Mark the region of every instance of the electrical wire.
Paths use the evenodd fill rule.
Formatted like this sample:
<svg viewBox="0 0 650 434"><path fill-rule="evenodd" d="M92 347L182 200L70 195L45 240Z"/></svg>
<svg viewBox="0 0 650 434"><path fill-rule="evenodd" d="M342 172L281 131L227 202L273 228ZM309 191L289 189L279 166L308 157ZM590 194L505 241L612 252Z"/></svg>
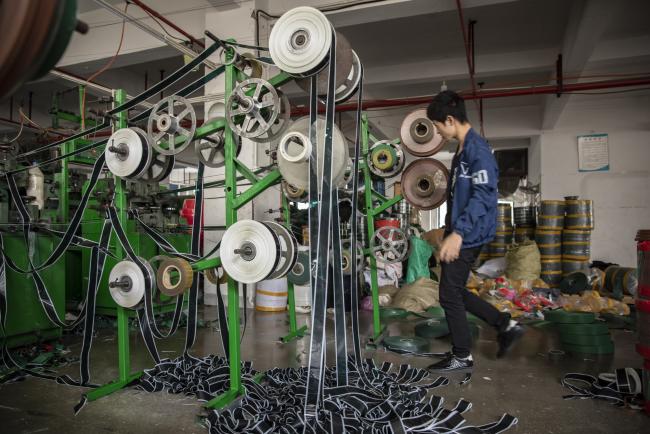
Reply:
<svg viewBox="0 0 650 434"><path fill-rule="evenodd" d="M21 119L20 128L16 136L8 141L4 142L0 142L0 146L4 146L9 145L17 141L21 136L23 131L24 125L24 121L21 115Z"/></svg>
<svg viewBox="0 0 650 434"><path fill-rule="evenodd" d="M141 9L157 24L163 31L166 34L170 37L176 40L184 43L189 42L188 40L174 36L170 33L168 31L157 18L148 11L140 6L140 5L136 4L136 6L137 6Z"/></svg>
<svg viewBox="0 0 650 434"><path fill-rule="evenodd" d="M117 58L122 47L125 32L126 20L127 19L123 19L121 33L119 43L117 49L115 53L109 61L101 68L90 76L85 82L90 83L96 78L104 72L111 67ZM86 92L85 87L82 92L81 111L80 115L81 125L81 130L85 130L85 112ZM126 2L124 10L124 13L126 13L130 3Z"/></svg>

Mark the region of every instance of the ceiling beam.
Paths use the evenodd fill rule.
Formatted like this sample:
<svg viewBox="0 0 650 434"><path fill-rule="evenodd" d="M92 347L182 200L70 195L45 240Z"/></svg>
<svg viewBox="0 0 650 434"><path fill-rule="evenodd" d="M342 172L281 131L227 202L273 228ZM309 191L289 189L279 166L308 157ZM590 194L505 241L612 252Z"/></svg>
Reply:
<svg viewBox="0 0 650 434"><path fill-rule="evenodd" d="M572 1L572 4L562 47L563 74L574 76L582 74L597 45L611 20L623 2L618 2L607 0ZM551 95L545 97L541 126L542 130L549 130L554 128L568 102L570 95L559 96ZM554 71L552 77L556 76Z"/></svg>

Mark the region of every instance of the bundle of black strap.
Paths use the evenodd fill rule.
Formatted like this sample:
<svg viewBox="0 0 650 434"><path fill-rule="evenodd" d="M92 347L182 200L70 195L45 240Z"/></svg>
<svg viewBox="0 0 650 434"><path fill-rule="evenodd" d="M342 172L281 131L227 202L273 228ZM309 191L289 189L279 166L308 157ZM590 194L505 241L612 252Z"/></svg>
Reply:
<svg viewBox="0 0 650 434"><path fill-rule="evenodd" d="M565 375L560 383L574 393L568 395L564 395L563 399L595 399L607 401L614 405L636 409L642 409L644 400L642 393L642 370L633 368L621 368L615 370L614 373L605 373L601 374L596 377L592 375L580 373L569 373Z"/></svg>

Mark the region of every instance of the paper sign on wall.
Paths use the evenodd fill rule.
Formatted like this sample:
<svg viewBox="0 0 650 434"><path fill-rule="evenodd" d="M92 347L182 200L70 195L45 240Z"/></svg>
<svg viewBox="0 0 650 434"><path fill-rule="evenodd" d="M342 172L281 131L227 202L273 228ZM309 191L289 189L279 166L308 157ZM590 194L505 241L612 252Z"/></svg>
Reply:
<svg viewBox="0 0 650 434"><path fill-rule="evenodd" d="M609 159L608 138L608 134L593 134L591 135L586 135L578 136L578 146L579 168L579 172L605 171L609 171Z"/></svg>

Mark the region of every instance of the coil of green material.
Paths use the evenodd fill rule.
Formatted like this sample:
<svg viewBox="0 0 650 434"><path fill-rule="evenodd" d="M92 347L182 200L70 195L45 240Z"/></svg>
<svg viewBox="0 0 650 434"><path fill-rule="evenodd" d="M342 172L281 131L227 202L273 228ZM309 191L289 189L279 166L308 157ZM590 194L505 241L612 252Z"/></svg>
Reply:
<svg viewBox="0 0 650 434"><path fill-rule="evenodd" d="M410 314L407 310L399 308L395 308L381 307L380 310L380 317L382 320L401 319L405 318Z"/></svg>
<svg viewBox="0 0 650 434"><path fill-rule="evenodd" d="M439 338L448 335L449 331L447 323L445 319L430 319L418 323L415 327L415 333L417 337L425 338L429 339L434 338Z"/></svg>
<svg viewBox="0 0 650 434"><path fill-rule="evenodd" d="M386 349L413 353L424 353L429 352L430 346L428 340L420 337L388 336L382 341Z"/></svg>
<svg viewBox="0 0 650 434"><path fill-rule="evenodd" d="M563 324L559 323L555 325L560 335L573 335L577 334L582 335L605 335L609 334L609 330L606 324L602 323L581 324L577 323L569 324Z"/></svg>
<svg viewBox="0 0 650 434"><path fill-rule="evenodd" d="M595 322L595 314L588 312L568 312L562 309L553 310L544 312L544 316L545 320L563 324L589 324Z"/></svg>
<svg viewBox="0 0 650 434"><path fill-rule="evenodd" d="M309 253L306 251L299 251L298 254L297 262L287 276L287 280L291 283L299 286L308 284L310 280Z"/></svg>
<svg viewBox="0 0 650 434"><path fill-rule="evenodd" d="M599 345L580 345L566 344L562 344L563 349L568 352L584 354L610 354L614 353L614 343L610 340L607 344Z"/></svg>
<svg viewBox="0 0 650 434"><path fill-rule="evenodd" d="M611 338L610 334L589 335L585 334L560 334L560 339L563 344L575 345L584 346L605 346L611 342Z"/></svg>

